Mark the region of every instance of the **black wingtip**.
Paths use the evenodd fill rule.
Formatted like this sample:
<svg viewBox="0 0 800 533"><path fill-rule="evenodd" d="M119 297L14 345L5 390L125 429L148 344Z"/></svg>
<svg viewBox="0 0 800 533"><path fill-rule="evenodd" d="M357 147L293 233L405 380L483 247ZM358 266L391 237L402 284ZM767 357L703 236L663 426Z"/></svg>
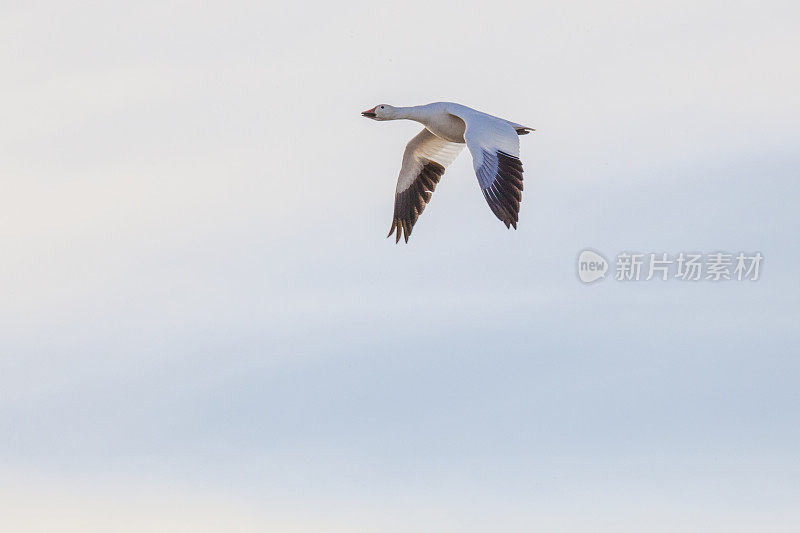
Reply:
<svg viewBox="0 0 800 533"><path fill-rule="evenodd" d="M494 214L508 229L512 228L517 229L518 216L522 199L523 170L521 162L518 157L497 150L496 155L498 166L492 184L483 190L484 196Z"/></svg>
<svg viewBox="0 0 800 533"><path fill-rule="evenodd" d="M406 243L408 243L408 239L410 235L413 224L409 223L409 221L403 220L402 225L404 229L403 235L405 244Z"/></svg>

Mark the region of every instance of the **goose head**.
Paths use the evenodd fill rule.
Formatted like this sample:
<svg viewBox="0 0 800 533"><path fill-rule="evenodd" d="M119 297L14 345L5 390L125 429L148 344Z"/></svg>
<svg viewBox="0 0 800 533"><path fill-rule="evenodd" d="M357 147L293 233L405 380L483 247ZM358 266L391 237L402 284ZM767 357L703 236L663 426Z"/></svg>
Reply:
<svg viewBox="0 0 800 533"><path fill-rule="evenodd" d="M391 120L396 117L394 117L394 113L395 109L393 106L386 104L380 104L368 110L360 113L365 117L380 121L385 120Z"/></svg>

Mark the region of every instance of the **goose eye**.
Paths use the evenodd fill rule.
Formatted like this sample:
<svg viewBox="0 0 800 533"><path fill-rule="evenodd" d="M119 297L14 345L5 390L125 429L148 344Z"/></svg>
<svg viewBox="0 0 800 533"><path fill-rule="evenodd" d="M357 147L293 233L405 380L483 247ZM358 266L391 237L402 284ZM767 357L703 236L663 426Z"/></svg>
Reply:
<svg viewBox="0 0 800 533"><path fill-rule="evenodd" d="M380 106L380 109L384 109L384 106Z"/></svg>

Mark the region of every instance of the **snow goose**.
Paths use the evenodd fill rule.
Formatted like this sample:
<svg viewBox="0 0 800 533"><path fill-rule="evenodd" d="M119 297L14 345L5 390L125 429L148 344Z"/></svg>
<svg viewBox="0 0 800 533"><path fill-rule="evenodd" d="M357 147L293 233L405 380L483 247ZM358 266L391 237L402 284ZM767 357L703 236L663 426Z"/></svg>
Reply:
<svg viewBox="0 0 800 533"><path fill-rule="evenodd" d="M378 121L406 119L421 123L425 127L406 146L396 188L393 221L388 237L396 231L396 243L403 237L407 243L414 225L428 202L447 166L453 162L466 144L473 158L473 166L485 199L493 212L506 226L516 228L523 187L523 168L519 156L519 136L535 130L529 127L492 116L462 105L448 102L439 102L420 106L398 107L382 104L362 112L362 116Z"/></svg>

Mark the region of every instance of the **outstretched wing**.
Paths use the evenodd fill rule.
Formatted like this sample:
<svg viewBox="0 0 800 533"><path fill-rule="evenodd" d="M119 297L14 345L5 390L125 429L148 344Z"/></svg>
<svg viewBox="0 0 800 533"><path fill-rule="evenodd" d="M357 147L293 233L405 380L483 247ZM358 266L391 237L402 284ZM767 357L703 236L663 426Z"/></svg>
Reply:
<svg viewBox="0 0 800 533"><path fill-rule="evenodd" d="M518 132L512 124L502 119L471 110L457 115L466 123L465 139L472 156L474 169L484 196L493 213L508 227L513 226L516 230L523 187L523 168L519 156L519 145Z"/></svg>
<svg viewBox="0 0 800 533"><path fill-rule="evenodd" d="M398 179L396 188L393 221L388 237L396 230L396 243L403 236L406 243L415 223L429 201L434 190L446 168L458 155L464 147L464 143L453 143L440 138L430 132L426 127L407 144L404 154L402 166Z"/></svg>

